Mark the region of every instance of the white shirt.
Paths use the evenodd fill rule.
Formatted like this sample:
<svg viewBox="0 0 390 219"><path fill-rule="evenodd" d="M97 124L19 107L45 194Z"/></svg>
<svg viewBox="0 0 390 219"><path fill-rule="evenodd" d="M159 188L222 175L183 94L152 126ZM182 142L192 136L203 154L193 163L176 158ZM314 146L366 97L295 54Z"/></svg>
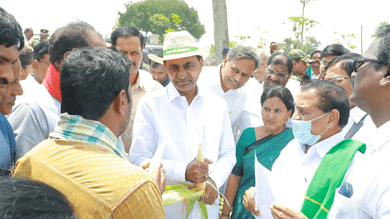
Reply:
<svg viewBox="0 0 390 219"><path fill-rule="evenodd" d="M60 118L60 113L61 103L51 95L42 83L37 89L31 89L28 93L26 92L22 100L17 103L13 108L11 113L7 118L10 123L15 135L15 139L17 147L17 157L20 158L34 147L49 137L50 132L54 131ZM34 88L37 86L33 85Z"/></svg>
<svg viewBox="0 0 390 219"><path fill-rule="evenodd" d="M300 91L300 82L296 80L290 78L287 83L285 87L288 88L292 95L295 101L297 96Z"/></svg>
<svg viewBox="0 0 390 219"><path fill-rule="evenodd" d="M243 130L250 127L256 127L264 125L262 118L261 111L261 97L263 90L263 84L258 82L255 89L251 89L251 87L249 87L253 92L248 92L248 96L242 115L240 125L240 129ZM295 101L297 95L300 90L300 83L295 80L289 79L286 86L290 91ZM287 127L292 127L291 120L290 118L286 123Z"/></svg>
<svg viewBox="0 0 390 219"><path fill-rule="evenodd" d="M336 193L334 203L332 209L333 214L331 218L390 218L390 161L389 157L390 151L390 137L389 133L390 127L390 120L388 122L379 127L373 135L363 158L359 163L357 169L353 171L347 179L348 182L352 184L354 193L349 199Z"/></svg>
<svg viewBox="0 0 390 219"><path fill-rule="evenodd" d="M275 202L283 206L290 207L296 211L300 211L306 194L307 189L323 157L333 146L337 145L340 141L344 140L344 136L340 132L314 145L310 148L306 154L304 153L305 147L301 145L297 139L293 139L282 151L272 167L271 173L274 180ZM355 155L345 175L347 177L355 167L355 160L362 159L363 155L359 152L355 154Z"/></svg>
<svg viewBox="0 0 390 219"><path fill-rule="evenodd" d="M320 79L320 73L319 75L315 75L315 72L314 74L312 67L311 70L311 79Z"/></svg>
<svg viewBox="0 0 390 219"><path fill-rule="evenodd" d="M241 130L243 131L240 126L241 118L247 97L247 93L245 92L244 87L239 88L234 90L230 89L225 92L223 91L221 83L221 77L220 73L222 65L214 67L204 67L200 75L197 83L199 88L205 92L212 93L225 100L227 105L227 108L232 129L235 141L238 142L237 135L238 131Z"/></svg>
<svg viewBox="0 0 390 219"><path fill-rule="evenodd" d="M26 102L25 98L31 98L33 94L37 95L39 91L40 92L44 91L47 89L45 87L38 83L32 74L28 74L28 75L25 80L20 81L23 91L23 95L17 96L13 110L14 110L16 106L23 102Z"/></svg>
<svg viewBox="0 0 390 219"><path fill-rule="evenodd" d="M243 112L240 125L243 131L244 129L251 127L255 127L262 126L263 122L261 112L261 100L260 100L263 90L263 84L253 78L252 77L244 87L245 88L248 95ZM252 81L250 80L253 79Z"/></svg>
<svg viewBox="0 0 390 219"><path fill-rule="evenodd" d="M152 75L148 72L143 70L139 70L139 73L137 79L135 83L131 88L132 105L132 109L128 126L126 130L121 136L127 152L131 145L132 141L132 135L134 119L135 119L137 106L140 99L146 95L150 93L163 88L163 86L158 82L154 80L153 81Z"/></svg>
<svg viewBox="0 0 390 219"><path fill-rule="evenodd" d="M166 174L167 185L180 184L186 183L185 176L186 166L197 156L198 146L201 141L203 145L204 157L215 162L209 166L210 178L215 182L218 188L224 184L228 177L236 161L235 154L235 146L226 108L226 103L221 99L214 95L203 92L199 87L197 95L189 106L185 97L180 95L174 86L170 82L165 88L152 93L141 99L138 105L133 131L133 140L129 155L130 162L136 165L142 164L148 161L152 158L157 148L164 145L164 151L162 161ZM181 218L180 212L182 212L183 204L169 206L164 208L166 213L166 218ZM219 211L219 201L217 198L214 205L207 205L209 218L217 218ZM193 210L191 211L190 218L201 218L198 202L196 200Z"/></svg>
<svg viewBox="0 0 390 219"><path fill-rule="evenodd" d="M374 134L377 129L370 116L368 115L364 118L362 127L357 131L351 139L360 141L367 144L368 143L370 139ZM355 106L354 108L350 110L350 113L347 125L343 128L342 132L345 137L347 133L351 128L354 123L358 123L367 113L360 109L359 107Z"/></svg>

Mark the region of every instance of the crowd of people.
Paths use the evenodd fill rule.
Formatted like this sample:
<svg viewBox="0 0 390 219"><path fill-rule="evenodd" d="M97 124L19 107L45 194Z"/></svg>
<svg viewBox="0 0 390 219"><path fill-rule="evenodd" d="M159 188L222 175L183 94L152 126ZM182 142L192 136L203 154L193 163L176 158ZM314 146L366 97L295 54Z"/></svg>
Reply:
<svg viewBox="0 0 390 219"><path fill-rule="evenodd" d="M144 30L126 26L116 28L112 33L109 44L88 22L76 21L60 27L49 37L47 31L42 34L48 38L32 46L27 44L33 33L32 27L23 30L15 18L0 6L0 218L44 217L49 218L204 218L297 218L387 218L390 214L390 163L387 158L390 148L390 139L386 134L390 124L390 42L390 24L377 31L377 37L363 55L352 53L340 44L332 44L308 54L296 48L286 53L276 52L277 46L272 43L269 51L256 51L253 47L240 45L222 49L223 62L219 64L214 54L210 55L210 45L202 45L187 31L171 32L166 35L162 53L145 55L144 48L151 38ZM174 204L166 204L165 191L177 188L181 194L189 194L200 183L206 183L201 198L192 199L188 197ZM272 182L275 203L267 203L270 197L257 193L256 180ZM161 150L161 160L155 168L152 164ZM258 175L257 164L264 168L266 175ZM200 146L203 151L204 161L198 159Z"/></svg>

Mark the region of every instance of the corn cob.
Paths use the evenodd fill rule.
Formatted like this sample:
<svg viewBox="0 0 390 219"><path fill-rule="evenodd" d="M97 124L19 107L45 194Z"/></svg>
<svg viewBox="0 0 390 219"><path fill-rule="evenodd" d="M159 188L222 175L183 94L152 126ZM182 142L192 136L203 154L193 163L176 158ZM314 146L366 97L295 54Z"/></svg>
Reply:
<svg viewBox="0 0 390 219"><path fill-rule="evenodd" d="M197 158L195 159L199 162L204 162L204 156L202 142L199 143ZM206 183L204 182L202 183L198 183L196 186L196 190L199 191L204 191L206 186ZM203 126L203 138L205 134L205 129Z"/></svg>
<svg viewBox="0 0 390 219"><path fill-rule="evenodd" d="M159 169L161 162L164 150L164 144L158 148L155 153L151 161L149 166L148 171L151 176L155 176L156 173Z"/></svg>

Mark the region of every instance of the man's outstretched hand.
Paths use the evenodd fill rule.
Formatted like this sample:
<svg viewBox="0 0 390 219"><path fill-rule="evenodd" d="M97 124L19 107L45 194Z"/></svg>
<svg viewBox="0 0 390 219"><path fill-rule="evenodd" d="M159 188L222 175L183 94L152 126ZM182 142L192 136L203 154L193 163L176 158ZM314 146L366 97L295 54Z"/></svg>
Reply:
<svg viewBox="0 0 390 219"><path fill-rule="evenodd" d="M152 177L159 190L162 195L165 190L166 186L166 178L165 176L166 170L162 169L163 165L161 162L160 165L157 171L154 171L151 177ZM146 163L139 166L145 170L149 168L150 162L148 162Z"/></svg>

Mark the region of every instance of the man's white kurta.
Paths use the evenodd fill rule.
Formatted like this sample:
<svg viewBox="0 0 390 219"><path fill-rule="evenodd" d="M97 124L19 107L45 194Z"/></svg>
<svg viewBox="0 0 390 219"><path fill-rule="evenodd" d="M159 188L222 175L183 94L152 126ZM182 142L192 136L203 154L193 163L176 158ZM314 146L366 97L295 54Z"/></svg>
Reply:
<svg viewBox="0 0 390 219"><path fill-rule="evenodd" d="M199 87L202 91L211 93L225 100L227 105L227 109L235 142L239 141L238 140L237 134L240 129L241 133L244 129L241 129L240 125L241 121L242 113L245 106L245 103L247 99L247 94L244 87L234 90L230 89L225 92L222 88L221 81L221 77L220 73L222 65L214 67L204 67L199 77L198 84Z"/></svg>
<svg viewBox="0 0 390 219"><path fill-rule="evenodd" d="M384 218L390 218L390 161L389 157L390 153L390 136L389 132L390 128L390 120L377 129L373 135L362 160L358 163L357 167L346 180L352 184L354 193L352 197L347 198L336 193L334 203L332 209L332 213L330 218Z"/></svg>
<svg viewBox="0 0 390 219"><path fill-rule="evenodd" d="M282 151L272 167L272 176L275 183L273 190L275 190L275 202L283 206L290 207L296 211L300 211L302 206L307 189L322 159L327 152L341 141L344 140L344 136L340 132L314 145L305 154L303 145L301 145L297 139L293 139ZM355 167L355 161L361 160L364 155L357 151L345 175L347 177Z"/></svg>
<svg viewBox="0 0 390 219"><path fill-rule="evenodd" d="M361 128L353 135L351 139L360 141L361 142L366 143L369 147L368 142L369 144L371 138L375 133L377 129L370 116L371 115L367 115L363 120L363 123ZM355 123L359 123L359 122L367 113L362 110L358 107L357 106L350 110L350 114L347 125L343 128L342 132L344 136L346 135L353 125Z"/></svg>
<svg viewBox="0 0 390 219"><path fill-rule="evenodd" d="M136 165L139 165L151 160L157 148L164 145L164 152L162 161L163 167L166 171L167 185L180 184L186 183L185 176L186 166L196 157L199 143L203 142L204 157L215 162L209 166L209 176L216 184L218 188L224 184L228 177L235 163L235 147L228 114L226 108L226 103L220 98L214 95L207 93L203 93L201 89L198 89L198 93L190 105L188 103L185 97L180 95L174 86L171 83L166 87L142 98L138 104L136 116L133 129L133 140L131 149L129 155L130 162ZM181 218L181 212L183 212L183 204L169 206L165 208L167 218ZM217 198L214 205L207 205L209 218L217 218L219 211L219 201ZM192 211L189 218L201 218L197 200Z"/></svg>

